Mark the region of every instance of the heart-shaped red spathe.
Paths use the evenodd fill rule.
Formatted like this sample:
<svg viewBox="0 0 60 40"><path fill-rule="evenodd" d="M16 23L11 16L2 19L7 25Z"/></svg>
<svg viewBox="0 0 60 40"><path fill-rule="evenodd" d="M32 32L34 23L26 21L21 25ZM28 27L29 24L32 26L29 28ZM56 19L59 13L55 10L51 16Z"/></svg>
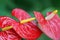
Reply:
<svg viewBox="0 0 60 40"><path fill-rule="evenodd" d="M60 19L58 15L55 15L52 19L48 20L45 20L45 19L41 13L39 12L34 12L36 18L40 26L40 29L48 36L52 39L55 40L60 40ZM51 14L51 12L48 12L47 15Z"/></svg>
<svg viewBox="0 0 60 40"><path fill-rule="evenodd" d="M19 37L17 33L16 35L16 32L12 29L9 30L0 32L0 40L21 40L21 39L20 35ZM8 26L12 26L14 23L12 22L16 22L14 20L8 17L4 16L0 16L0 28L3 28Z"/></svg>
<svg viewBox="0 0 60 40"><path fill-rule="evenodd" d="M28 39L32 39L30 40L38 38L42 33L38 27L37 26L35 22L33 21L23 24L20 24L19 22L20 26L20 27L15 27L15 30L17 28L17 31L16 32L23 38ZM19 21L24 20L32 17L25 11L21 9L17 8L15 8L14 10L13 8L12 15L15 16Z"/></svg>

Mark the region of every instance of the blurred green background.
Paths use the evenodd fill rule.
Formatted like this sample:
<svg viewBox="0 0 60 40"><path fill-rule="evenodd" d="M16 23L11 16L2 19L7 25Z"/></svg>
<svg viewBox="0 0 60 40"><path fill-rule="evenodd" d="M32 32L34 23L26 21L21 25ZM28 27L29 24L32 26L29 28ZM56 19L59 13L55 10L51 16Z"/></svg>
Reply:
<svg viewBox="0 0 60 40"><path fill-rule="evenodd" d="M17 8L21 8L25 10L33 17L34 15L33 16L33 11L37 11L41 12L44 16L46 16L46 12L52 11L56 9L58 9L56 10L60 11L60 0L0 0L0 16L8 16L17 20L17 19L12 16L11 13L12 9ZM36 39L39 40L52 40L44 34L42 34L40 38ZM59 14L60 12L57 13Z"/></svg>

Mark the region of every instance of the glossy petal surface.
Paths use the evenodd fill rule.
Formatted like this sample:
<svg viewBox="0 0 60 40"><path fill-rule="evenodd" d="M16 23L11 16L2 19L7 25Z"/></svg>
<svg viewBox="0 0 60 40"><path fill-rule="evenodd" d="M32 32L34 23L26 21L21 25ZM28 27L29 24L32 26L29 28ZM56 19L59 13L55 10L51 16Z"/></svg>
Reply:
<svg viewBox="0 0 60 40"><path fill-rule="evenodd" d="M21 40L21 37L17 36L19 35L17 34L16 33L13 29L11 29L6 31L0 32L0 40ZM13 24L13 22L16 22L14 20L8 17L0 17L0 28L3 28L8 26L12 26Z"/></svg>
<svg viewBox="0 0 60 40"><path fill-rule="evenodd" d="M60 17L59 19L58 15L55 15L52 19L47 21L47 19L46 21L44 17L40 17L44 15L40 14L42 13L36 12L34 13L36 18L38 22L41 27L40 28L46 35L55 40L60 40ZM51 12L48 12L47 15L51 14ZM38 15L39 15L39 16L38 17ZM42 19L43 19L43 20L42 21ZM41 22L42 22L42 23L41 24ZM44 23L44 24L43 25L43 23Z"/></svg>
<svg viewBox="0 0 60 40"><path fill-rule="evenodd" d="M20 24L19 22L20 27L18 28L17 26L15 29L17 28L17 33L22 37L28 39L32 39L30 40L38 38L41 34L42 33L39 29L34 21L32 21L24 24ZM17 17L19 21L26 19L31 18L31 17L28 13L21 9L17 8L12 11L12 15L16 17L16 19Z"/></svg>

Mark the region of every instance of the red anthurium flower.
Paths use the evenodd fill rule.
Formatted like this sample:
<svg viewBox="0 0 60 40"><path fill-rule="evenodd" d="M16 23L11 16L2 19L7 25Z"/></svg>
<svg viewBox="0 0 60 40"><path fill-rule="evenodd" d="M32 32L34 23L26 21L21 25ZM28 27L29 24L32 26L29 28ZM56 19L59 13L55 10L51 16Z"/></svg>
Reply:
<svg viewBox="0 0 60 40"><path fill-rule="evenodd" d="M52 18L50 20L46 20L43 15L39 12L34 12L36 18L40 26L40 29L48 36L54 40L60 40L60 19L58 15L57 14ZM49 16L52 12L48 12L47 16L48 15ZM50 15L50 17L51 17L51 16Z"/></svg>
<svg viewBox="0 0 60 40"><path fill-rule="evenodd" d="M2 32L0 29L1 33L0 31L0 40L21 40L21 36L20 38L13 29L12 29L5 31L4 32L5 28ZM8 17L0 17L0 28L3 28L7 26L12 26L15 21L12 19Z"/></svg>
<svg viewBox="0 0 60 40"><path fill-rule="evenodd" d="M19 23L20 26L19 27L15 27L13 28L18 31L15 31L23 38L30 40L34 40L40 36L42 32L41 32L34 21L30 21L32 22L25 23L23 24ZM21 9L17 8L12 11L12 15L19 19L19 21L24 20L32 17L25 11Z"/></svg>

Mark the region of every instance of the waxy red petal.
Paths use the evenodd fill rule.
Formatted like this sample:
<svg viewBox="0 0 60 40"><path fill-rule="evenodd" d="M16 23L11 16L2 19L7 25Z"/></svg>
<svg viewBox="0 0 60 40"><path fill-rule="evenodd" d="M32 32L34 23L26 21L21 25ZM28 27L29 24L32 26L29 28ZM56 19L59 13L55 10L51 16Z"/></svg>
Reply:
<svg viewBox="0 0 60 40"><path fill-rule="evenodd" d="M15 30L17 28L17 33L22 37L28 39L32 39L30 40L38 38L41 34L42 33L37 26L34 21L32 21L24 24L20 24L19 22L20 27L16 27L15 26ZM31 18L31 17L28 13L21 9L16 8L16 10L15 8L12 12L13 16L14 16L19 19L19 21L26 19Z"/></svg>
<svg viewBox="0 0 60 40"><path fill-rule="evenodd" d="M42 25L42 23L40 22L41 21L41 13L38 12L38 13L34 13L36 18L38 22L41 27L40 28L46 35L55 40L60 40L60 18L58 17L58 15L55 15L51 20L48 20L46 23ZM48 13L47 15L51 14L51 12ZM38 17L40 17L38 18ZM39 16L38 16L39 15ZM40 19L39 19L40 18ZM43 19L44 19L44 18ZM43 22L44 22L44 21Z"/></svg>
<svg viewBox="0 0 60 40"><path fill-rule="evenodd" d="M6 31L0 32L0 40L21 40L21 37L17 35L13 29L11 29ZM8 17L0 17L0 28L3 28L8 26L12 26L13 24L13 22L16 22L14 20Z"/></svg>
<svg viewBox="0 0 60 40"><path fill-rule="evenodd" d="M46 21L43 15L39 12L34 12L35 15L39 23L41 23L43 26L46 22Z"/></svg>
<svg viewBox="0 0 60 40"><path fill-rule="evenodd" d="M12 10L12 15L19 19L20 20L22 20L30 18L31 16L25 11L22 9L16 8Z"/></svg>

